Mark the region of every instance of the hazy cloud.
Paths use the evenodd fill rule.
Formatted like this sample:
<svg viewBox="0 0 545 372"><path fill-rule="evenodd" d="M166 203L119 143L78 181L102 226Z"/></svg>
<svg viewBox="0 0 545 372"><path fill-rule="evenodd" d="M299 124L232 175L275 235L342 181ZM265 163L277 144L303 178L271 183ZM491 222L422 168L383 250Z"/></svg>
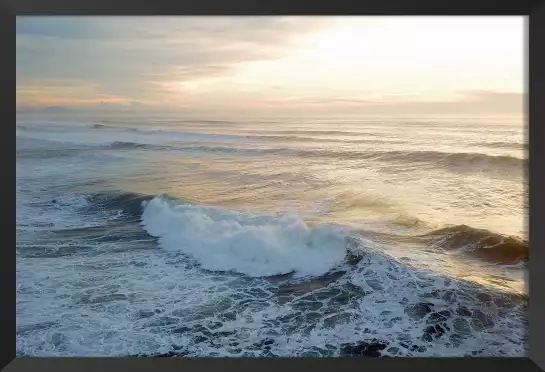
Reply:
<svg viewBox="0 0 545 372"><path fill-rule="evenodd" d="M241 63L253 60L280 58L293 36L310 31L325 23L321 18L303 19L296 18L244 17L192 17L188 18L150 17L17 17L17 79L32 77L38 79L80 79L97 84L105 94L130 96L134 99L145 99L156 94L153 82L162 81L187 81L225 74Z"/></svg>
<svg viewBox="0 0 545 372"><path fill-rule="evenodd" d="M521 22L497 19L483 28L473 17L464 20L429 17L416 20L380 17L192 17L16 17L17 107L64 106L105 108L104 104L125 108L161 108L207 110L304 110L362 112L434 112L438 111L497 112L520 111L523 104L522 94L506 92L522 88L522 58L513 57L512 51L521 51L522 39L499 26L506 25L522 35ZM436 43L440 39L449 40L448 45Z"/></svg>
<svg viewBox="0 0 545 372"><path fill-rule="evenodd" d="M258 104L268 108L297 109L307 107L319 111L331 111L334 105L333 111L342 108L345 112L366 114L395 115L402 115L423 114L427 115L450 114L473 114L477 115L504 114L520 114L524 112L524 106L525 94L520 93L480 91L469 91L455 99L439 101L429 101L418 99L414 97L399 97L395 100L387 99L378 99L374 100L346 98L322 99L316 98L302 97L283 99L259 100Z"/></svg>

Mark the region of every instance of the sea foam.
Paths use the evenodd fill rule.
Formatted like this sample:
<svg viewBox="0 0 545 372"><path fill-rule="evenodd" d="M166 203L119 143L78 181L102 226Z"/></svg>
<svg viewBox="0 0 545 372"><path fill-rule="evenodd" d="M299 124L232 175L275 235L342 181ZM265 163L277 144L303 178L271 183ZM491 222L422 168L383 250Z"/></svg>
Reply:
<svg viewBox="0 0 545 372"><path fill-rule="evenodd" d="M151 235L159 238L159 243L164 249L179 250L198 261L202 268L213 271L232 271L255 277L269 276L292 273L298 276L309 276L322 275L338 265L344 260L346 253L346 245L344 237L334 228L325 226L309 227L297 215L257 215L212 207L191 205L173 201L161 196L157 196L145 204L142 216L142 226Z"/></svg>

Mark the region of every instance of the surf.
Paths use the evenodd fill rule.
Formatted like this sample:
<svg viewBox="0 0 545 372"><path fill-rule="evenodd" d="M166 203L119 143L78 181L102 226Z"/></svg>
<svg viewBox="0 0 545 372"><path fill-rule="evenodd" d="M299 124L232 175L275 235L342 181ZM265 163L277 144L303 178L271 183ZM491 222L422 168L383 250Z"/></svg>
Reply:
<svg viewBox="0 0 545 372"><path fill-rule="evenodd" d="M161 246L168 250L179 250L197 260L203 268L213 271L232 271L254 277L260 277L294 273L300 276L317 276L325 273L342 262L346 255L345 238L332 228L325 226L309 227L300 217L293 215L257 215L212 207L186 204L167 199L161 195L148 202L144 202L144 210L142 216L142 226L149 234L158 238Z"/></svg>

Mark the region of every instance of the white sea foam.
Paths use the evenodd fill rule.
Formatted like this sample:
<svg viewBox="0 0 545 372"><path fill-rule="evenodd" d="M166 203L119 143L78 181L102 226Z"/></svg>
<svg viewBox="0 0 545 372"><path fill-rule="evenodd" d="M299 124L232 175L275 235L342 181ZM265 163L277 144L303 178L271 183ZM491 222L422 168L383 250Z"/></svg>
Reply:
<svg viewBox="0 0 545 372"><path fill-rule="evenodd" d="M296 215L256 215L210 207L182 204L178 204L159 196L147 203L142 216L142 224L148 233L159 238L161 246L169 250L179 250L197 260L204 269L215 271L233 271L256 277L292 273L302 276L323 274L343 262L346 253L345 241L334 228L322 227L309 227Z"/></svg>
<svg viewBox="0 0 545 372"><path fill-rule="evenodd" d="M78 228L84 228L105 225L120 216L120 211L96 211L93 215L81 214L81 209L90 206L89 196L82 194L67 194L58 197L54 200L42 198L30 201L17 197L16 217L18 230L30 232L51 231ZM39 209L31 204L38 203L42 206Z"/></svg>
<svg viewBox="0 0 545 372"><path fill-rule="evenodd" d="M518 311L508 313L475 297L478 293L454 280L397 262L369 240L360 237L358 246L364 250L365 256L355 267L341 266L349 272L326 287L286 300L278 295L278 287L263 278L252 278L291 270L316 276L341 263L346 250L344 240L337 230L323 227L308 227L296 216L260 215L188 204L159 195L145 205L142 224L153 235L158 236L163 249L159 250L144 244L140 247L133 241L102 243L94 249L67 256L17 261L17 353L40 356L111 356L166 353L176 345L192 356L261 356L266 350L255 345L268 339L270 354L279 356L338 355L341 344L377 339L388 344L385 355L460 356L483 350L483 355L520 355L524 353L524 329ZM447 334L431 343L422 341L423 329L428 326L426 317L414 317L407 310L422 302L433 304L433 311L448 311L453 315L446 321L451 330ZM479 310L496 324L489 329L472 329L475 319L454 315L460 305L473 311ZM87 198L77 195L69 195L58 200L61 209L87 205ZM194 257L204 269L245 273L242 277L223 272L209 272L192 265L184 255ZM425 349L417 353L404 348L415 344Z"/></svg>
<svg viewBox="0 0 545 372"><path fill-rule="evenodd" d="M364 259L349 273L327 287L285 302L275 295L275 287L262 278L241 278L224 273L210 273L187 264L187 260L175 252L156 250L134 250L134 242L124 242L128 249L122 253L103 255L77 255L19 262L17 266L17 353L41 356L115 356L166 353L176 344L193 356L261 356L265 350L254 345L267 339L275 340L270 347L272 354L282 356L301 356L327 352L337 356L340 344L376 339L389 343L385 355L452 356L471 355L472 351L484 350L482 355L522 355L525 351L523 344L524 330L515 311L508 316L498 314L498 309L481 302L453 281L448 283L444 277L416 271L374 251L369 251ZM464 319L454 316L448 321L451 331L432 343L422 342L421 337L427 318L415 319L405 310L422 301L434 304L434 311L447 310L453 312L460 305L488 314L496 324L494 328L481 331L472 329L472 317ZM427 346L423 352L410 352L402 344ZM454 322L467 324L467 330L457 331ZM446 301L442 296L454 292L459 298ZM341 298L353 287L357 288L344 303ZM103 244L100 250L107 253L114 246ZM207 332L214 334L203 339L202 335ZM437 295L425 295L437 289Z"/></svg>

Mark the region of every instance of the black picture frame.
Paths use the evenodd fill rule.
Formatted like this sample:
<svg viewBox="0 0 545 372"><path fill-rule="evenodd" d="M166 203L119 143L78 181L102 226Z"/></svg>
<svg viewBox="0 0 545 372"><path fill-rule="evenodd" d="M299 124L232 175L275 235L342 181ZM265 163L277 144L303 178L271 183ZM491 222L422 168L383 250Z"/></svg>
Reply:
<svg viewBox="0 0 545 372"><path fill-rule="evenodd" d="M529 164L530 219L528 223L530 247L529 276L530 304L530 355L519 358L257 358L15 358L15 325L14 321L15 303L15 243L7 237L15 237L15 199L10 198L13 183L2 182L2 188L8 189L0 205L4 218L0 225L4 244L0 247L1 256L0 284L2 291L2 325L0 332L4 347L0 348L0 367L7 371L105 371L130 370L134 371L153 370L217 370L250 371L295 369L300 370L376 370L387 371L415 369L423 372L428 371L490 370L495 371L534 371L545 370L545 300L545 270L540 266L544 263L545 235L542 229L545 224L545 178L541 171L540 161L545 150L541 142L545 118L545 0L521 0L514 2L486 0L479 1L389 0L377 0L353 3L345 1L314 2L235 0L210 0L188 1L167 0L116 2L105 0L82 1L64 0L4 0L0 8L1 46L3 50L0 86L2 115L1 130L3 173L9 175L12 182L15 175L15 57L15 20L17 15L518 15L527 16L528 38L527 69Z"/></svg>

